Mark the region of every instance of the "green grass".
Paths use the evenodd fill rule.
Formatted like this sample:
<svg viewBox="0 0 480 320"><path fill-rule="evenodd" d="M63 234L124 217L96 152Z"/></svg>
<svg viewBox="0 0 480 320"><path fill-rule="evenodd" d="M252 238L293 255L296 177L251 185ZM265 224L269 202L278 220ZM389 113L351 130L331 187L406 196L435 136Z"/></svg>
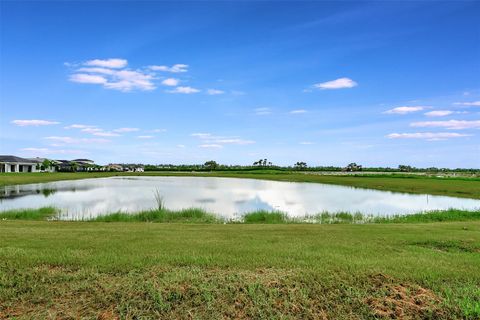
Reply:
<svg viewBox="0 0 480 320"><path fill-rule="evenodd" d="M166 209L160 209L144 211L132 214L119 212L111 214L103 215L91 219L88 221L107 222L149 222L170 223L174 222L181 223L218 223L223 221L222 219L201 209L192 208L190 209L185 209L177 211L174 211Z"/></svg>
<svg viewBox="0 0 480 320"><path fill-rule="evenodd" d="M54 181L117 176L121 175L133 176L137 175L148 176L191 176L248 178L280 181L303 182L309 182L342 185L362 188L411 193L441 195L480 199L480 179L476 178L441 178L417 175L329 175L279 171L271 170L266 173L261 171L248 173L242 172L222 172L218 171L212 172L160 172L132 173L111 173L107 172L99 173L0 173L0 186L18 184L36 183Z"/></svg>
<svg viewBox="0 0 480 320"><path fill-rule="evenodd" d="M184 318L205 319L236 318L265 319L372 319L401 317L413 319L478 319L480 315L480 252L480 221L431 223L381 224L290 224L190 224L17 221L0 221L0 318L31 319L116 319Z"/></svg>
<svg viewBox="0 0 480 320"><path fill-rule="evenodd" d="M249 224L253 223L274 224L283 223L287 223L290 221L289 220L286 214L282 212L273 211L275 212L273 212L261 210L254 212L248 213L243 216L243 222Z"/></svg>
<svg viewBox="0 0 480 320"><path fill-rule="evenodd" d="M432 211L408 215L401 215L386 217L377 217L373 219L373 222L378 223L415 223L434 222L457 221L465 221L480 220L480 211L469 211L453 209L447 209L449 210L436 211Z"/></svg>
<svg viewBox="0 0 480 320"><path fill-rule="evenodd" d="M278 211L272 211L260 210L247 213L239 220L229 220L217 215L198 208L191 208L179 210L171 210L163 208L149 210L136 213L117 212L84 219L85 222L144 222L167 223L220 223L273 224L296 224L300 223L307 224L311 223L330 224L403 223L420 223L454 221L471 221L480 220L480 211L470 211L454 209L430 211L407 215L379 216L364 215L360 213L339 212L335 213L324 212L311 216L290 218L286 213ZM59 210L52 207L45 207L37 209L19 209L0 212L0 219L5 220L51 220L58 215Z"/></svg>
<svg viewBox="0 0 480 320"><path fill-rule="evenodd" d="M0 212L0 219L9 220L46 220L54 217L58 214L58 210L53 207L44 207L37 209L23 209L11 210Z"/></svg>

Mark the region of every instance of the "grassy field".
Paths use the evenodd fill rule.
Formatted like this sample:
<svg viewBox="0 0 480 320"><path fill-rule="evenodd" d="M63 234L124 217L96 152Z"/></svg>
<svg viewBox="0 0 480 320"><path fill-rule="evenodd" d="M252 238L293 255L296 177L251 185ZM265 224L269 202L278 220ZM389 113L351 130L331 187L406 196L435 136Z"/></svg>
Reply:
<svg viewBox="0 0 480 320"><path fill-rule="evenodd" d="M241 172L237 173L233 172L222 172L216 171L212 172L193 173L191 172L160 172L132 173L35 173L0 173L0 186L54 181L104 177L123 175L170 176L206 176L263 179L267 180L301 182L311 182L342 185L363 188L412 193L443 195L470 198L480 199L480 178L440 178L415 175L335 175L310 174L294 172L290 173L273 171L263 172L262 171L249 173Z"/></svg>
<svg viewBox="0 0 480 320"><path fill-rule="evenodd" d="M367 319L371 318L428 319L478 319L480 315L480 221L419 224L318 225L296 224L187 224L18 221L0 221L0 318L37 319L140 319L163 318L208 319L232 318L269 319L275 318L322 319Z"/></svg>

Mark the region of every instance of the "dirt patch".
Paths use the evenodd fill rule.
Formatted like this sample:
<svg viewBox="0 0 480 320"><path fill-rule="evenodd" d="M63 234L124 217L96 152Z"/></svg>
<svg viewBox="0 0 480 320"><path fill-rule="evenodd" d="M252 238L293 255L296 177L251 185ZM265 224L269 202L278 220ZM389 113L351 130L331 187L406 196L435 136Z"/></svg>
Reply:
<svg viewBox="0 0 480 320"><path fill-rule="evenodd" d="M414 284L399 282L392 278L382 274L378 274L371 277L372 289L372 297L366 299L366 303L370 306L374 315L379 318L388 319L428 319L445 318L445 313L441 306L441 299L431 291Z"/></svg>
<svg viewBox="0 0 480 320"><path fill-rule="evenodd" d="M476 253L480 253L480 248L477 244L472 241L428 241L424 242L415 242L411 244L414 245L426 248L444 252L457 252Z"/></svg>

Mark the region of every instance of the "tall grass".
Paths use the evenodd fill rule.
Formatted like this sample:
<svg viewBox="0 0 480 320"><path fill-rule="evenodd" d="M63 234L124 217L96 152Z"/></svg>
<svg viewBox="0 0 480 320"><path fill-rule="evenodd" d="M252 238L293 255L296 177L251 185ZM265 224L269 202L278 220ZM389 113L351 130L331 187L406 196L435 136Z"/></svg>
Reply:
<svg viewBox="0 0 480 320"><path fill-rule="evenodd" d="M456 221L463 221L480 220L480 210L474 211L469 211L454 209L449 209L447 210L437 210L407 215L400 215L381 217L375 217L372 222L377 223L418 223L433 222Z"/></svg>
<svg viewBox="0 0 480 320"><path fill-rule="evenodd" d="M0 220L43 220L54 219L57 215L59 211L53 207L45 207L37 209L19 209L11 210L0 212Z"/></svg>
<svg viewBox="0 0 480 320"><path fill-rule="evenodd" d="M198 208L191 208L179 210L170 210L159 205L159 209L148 210L135 213L119 212L107 214L91 218L86 218L82 221L113 222L147 222L170 223L234 223L257 224L296 224L300 223L321 224L363 224L374 223L378 224L395 223L421 223L436 222L459 221L469 221L480 220L480 210L473 211L469 211L454 209L430 211L408 215L380 216L365 215L360 213L339 212L335 213L324 212L314 215L299 217L289 217L286 213L279 211L270 211L262 210L250 212L245 214L238 220L229 220L217 215ZM0 212L0 220L57 220L59 211L53 207L45 207L37 209L22 209Z"/></svg>
<svg viewBox="0 0 480 320"><path fill-rule="evenodd" d="M248 213L243 216L243 222L249 224L254 223L273 224L284 223L288 223L290 220L287 215L288 214L278 211L274 211L272 212L263 210L259 210L254 212Z"/></svg>
<svg viewBox="0 0 480 320"><path fill-rule="evenodd" d="M89 219L86 221L109 222L150 222L171 223L175 222L184 223L219 223L224 221L215 215L207 212L201 209L194 208L184 209L178 211L174 211L162 208L163 209L157 209L139 212L140 213L128 213L120 212L104 215Z"/></svg>

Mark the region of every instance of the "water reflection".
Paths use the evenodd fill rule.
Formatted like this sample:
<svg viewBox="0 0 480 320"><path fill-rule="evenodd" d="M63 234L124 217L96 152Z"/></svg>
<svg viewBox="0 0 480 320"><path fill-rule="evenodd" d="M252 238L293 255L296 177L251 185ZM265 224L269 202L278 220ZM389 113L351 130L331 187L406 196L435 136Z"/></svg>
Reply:
<svg viewBox="0 0 480 320"><path fill-rule="evenodd" d="M405 214L427 210L455 208L473 209L480 208L480 200L438 196L415 195L310 183L295 183L244 179L189 177L114 177L108 178L56 182L40 184L9 186L0 189L0 211L18 208L36 208L46 206L54 206L61 209L66 219L76 219L119 211L128 212L135 212L156 207L155 192L159 191L163 198L167 208L175 210L190 207L199 207L227 218L233 218L246 212L257 210L282 210L294 218L326 211L332 212L345 211L376 215Z"/></svg>

